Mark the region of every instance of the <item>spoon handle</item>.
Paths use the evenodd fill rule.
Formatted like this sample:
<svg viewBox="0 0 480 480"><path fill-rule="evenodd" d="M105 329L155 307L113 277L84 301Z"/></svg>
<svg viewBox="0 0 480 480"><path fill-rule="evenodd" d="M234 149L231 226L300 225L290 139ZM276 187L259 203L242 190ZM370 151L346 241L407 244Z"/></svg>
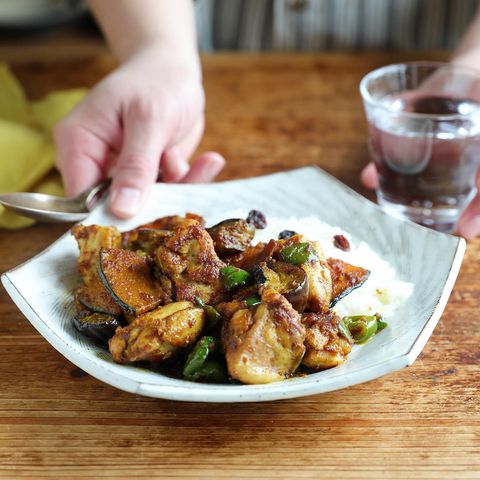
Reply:
<svg viewBox="0 0 480 480"><path fill-rule="evenodd" d="M99 182L92 187L86 190L77 196L76 200L83 203L88 211L91 211L95 203L107 192L109 187L111 183L111 179L107 179Z"/></svg>

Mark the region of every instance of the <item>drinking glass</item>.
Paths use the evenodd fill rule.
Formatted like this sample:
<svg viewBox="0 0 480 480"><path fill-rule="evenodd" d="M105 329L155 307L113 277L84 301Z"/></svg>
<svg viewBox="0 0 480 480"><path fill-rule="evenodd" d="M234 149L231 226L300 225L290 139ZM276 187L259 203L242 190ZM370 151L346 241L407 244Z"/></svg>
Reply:
<svg viewBox="0 0 480 480"><path fill-rule="evenodd" d="M378 173L377 199L379 204L387 212L444 232L453 232L458 218L476 193L475 179L480 157L480 72L442 62L412 62L385 66L369 73L361 81L360 88L369 127L369 151Z"/></svg>

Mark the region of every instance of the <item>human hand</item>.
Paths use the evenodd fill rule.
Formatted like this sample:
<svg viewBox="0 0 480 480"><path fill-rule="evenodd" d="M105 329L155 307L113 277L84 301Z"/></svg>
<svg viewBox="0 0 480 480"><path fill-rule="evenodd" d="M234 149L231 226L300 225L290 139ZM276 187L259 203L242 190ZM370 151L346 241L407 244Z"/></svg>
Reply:
<svg viewBox="0 0 480 480"><path fill-rule="evenodd" d="M221 171L225 162L222 156L215 152L206 152L197 157L190 167L188 160L200 141L204 126L204 96L199 69L178 60L173 51L166 51L154 44L142 48L93 88L81 103L54 128L54 136L57 147L57 165L62 174L66 192L70 196L76 195L103 178L112 177L110 208L115 215L124 218L134 215L145 201L150 186L159 179L165 182L188 182L197 183L210 181Z"/></svg>

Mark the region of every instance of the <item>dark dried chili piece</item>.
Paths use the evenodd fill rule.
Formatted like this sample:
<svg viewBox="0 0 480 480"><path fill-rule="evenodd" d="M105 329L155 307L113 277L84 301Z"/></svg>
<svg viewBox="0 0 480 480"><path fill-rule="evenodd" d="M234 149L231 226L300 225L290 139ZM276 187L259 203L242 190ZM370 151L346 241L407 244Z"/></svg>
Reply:
<svg viewBox="0 0 480 480"><path fill-rule="evenodd" d="M345 251L350 251L350 244L348 240L345 236L341 235L335 235L334 238L334 246L339 249Z"/></svg>
<svg viewBox="0 0 480 480"><path fill-rule="evenodd" d="M265 215L261 212L257 210L251 210L248 215L246 220L248 224L252 224L258 229L262 229L266 228L267 224L267 221Z"/></svg>

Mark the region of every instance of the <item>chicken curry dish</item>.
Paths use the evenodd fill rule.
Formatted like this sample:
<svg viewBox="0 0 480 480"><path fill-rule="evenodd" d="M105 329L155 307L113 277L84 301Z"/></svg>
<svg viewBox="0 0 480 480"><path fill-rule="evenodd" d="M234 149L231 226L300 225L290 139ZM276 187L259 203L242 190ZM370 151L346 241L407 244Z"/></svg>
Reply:
<svg viewBox="0 0 480 480"><path fill-rule="evenodd" d="M71 229L79 247L78 270L82 281L75 293L76 312L73 322L78 331L108 347L114 362L125 364L135 363L175 375L191 382L264 384L337 366L345 360L355 343L364 343L387 325L379 315L359 315L340 318L332 308L338 301L367 280L370 271L335 258L326 258L320 244L294 231L283 230L275 240L253 244L256 229L266 228L266 219L260 211L252 210L246 219L228 219L208 228L200 215L188 213L184 216L167 216L122 233L115 226L77 225ZM348 240L339 234L331 239L337 249L350 249Z"/></svg>

